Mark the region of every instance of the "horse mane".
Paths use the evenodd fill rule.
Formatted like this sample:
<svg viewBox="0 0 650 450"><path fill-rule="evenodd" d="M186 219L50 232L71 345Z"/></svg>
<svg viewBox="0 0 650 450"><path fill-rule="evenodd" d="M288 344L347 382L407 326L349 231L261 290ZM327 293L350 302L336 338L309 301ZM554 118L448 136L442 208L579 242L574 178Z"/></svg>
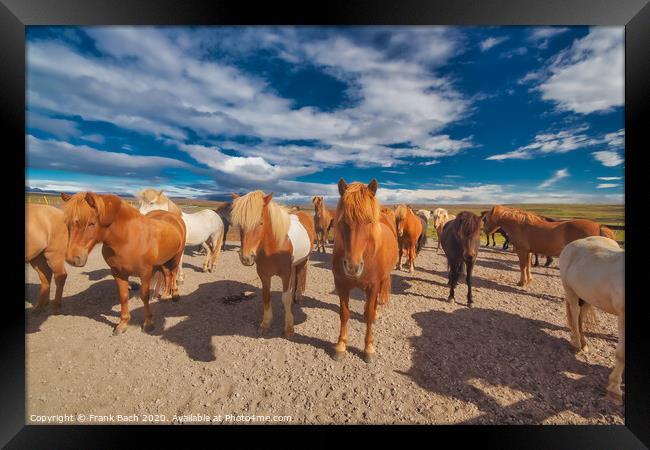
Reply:
<svg viewBox="0 0 650 450"><path fill-rule="evenodd" d="M358 182L352 182L347 188L341 197L337 210L337 217L344 217L348 223L369 223L374 224L378 223L380 216L380 206L374 195L365 184Z"/></svg>
<svg viewBox="0 0 650 450"><path fill-rule="evenodd" d="M250 231L258 225L262 218L262 213L264 206L264 200L265 194L258 190L237 198L232 202L231 217L232 223L242 228L246 232ZM288 210L286 206L278 204L271 200L267 205L273 235L278 245L283 243L287 235L290 223L290 219Z"/></svg>
<svg viewBox="0 0 650 450"><path fill-rule="evenodd" d="M63 208L66 224L77 219L82 224L88 223L90 219L96 217L97 213L85 200L87 192L78 192L70 197L70 199L63 203Z"/></svg>
<svg viewBox="0 0 650 450"><path fill-rule="evenodd" d="M407 205L401 204L400 203L395 210L395 215L397 220L404 220L406 217L410 209Z"/></svg>
<svg viewBox="0 0 650 450"><path fill-rule="evenodd" d="M462 239L467 239L469 238L478 232L480 232L480 228L481 222L480 217L468 211L464 211L459 213L454 222L458 236Z"/></svg>
<svg viewBox="0 0 650 450"><path fill-rule="evenodd" d="M536 225L547 221L542 217L532 212L516 208L506 207L499 205L495 205L491 211L491 215L496 219L510 219L522 224Z"/></svg>

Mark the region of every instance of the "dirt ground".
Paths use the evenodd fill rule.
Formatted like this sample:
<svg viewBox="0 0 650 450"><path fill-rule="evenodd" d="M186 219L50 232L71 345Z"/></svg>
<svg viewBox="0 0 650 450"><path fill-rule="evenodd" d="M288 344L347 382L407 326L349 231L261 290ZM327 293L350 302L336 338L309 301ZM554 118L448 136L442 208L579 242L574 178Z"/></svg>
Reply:
<svg viewBox="0 0 650 450"><path fill-rule="evenodd" d="M533 268L533 283L525 290L516 286L519 275L516 254L481 247L474 278L474 309L465 307L466 284L460 284L456 294L457 304L447 304L446 258L431 243L418 255L415 274L394 271L391 305L375 323L377 362L368 366L361 358L365 330L362 293L354 290L350 303L351 311L349 352L341 362L333 361L331 350L339 331L339 305L330 268L331 246L325 255L312 252L305 296L300 305L294 305L295 335L292 341L282 337L284 315L277 278L273 280L273 324L270 334L258 337L257 328L262 316L261 285L254 268L241 265L232 241L218 259L216 273L200 273L203 257L187 249L185 260L186 277L180 302L152 302L155 330L149 335L139 329L143 321L142 303L135 293L130 300L131 323L127 332L113 338L112 329L120 319L115 284L97 246L84 268L69 267L61 314L30 313L38 294L37 274L26 264L26 329L27 423L142 423L146 420L165 423L301 423L540 424L623 424L625 411L604 398L607 378L613 366L617 335L615 318L601 312L599 329L586 335L590 346L586 354L575 355L570 348L557 259L550 268Z"/></svg>

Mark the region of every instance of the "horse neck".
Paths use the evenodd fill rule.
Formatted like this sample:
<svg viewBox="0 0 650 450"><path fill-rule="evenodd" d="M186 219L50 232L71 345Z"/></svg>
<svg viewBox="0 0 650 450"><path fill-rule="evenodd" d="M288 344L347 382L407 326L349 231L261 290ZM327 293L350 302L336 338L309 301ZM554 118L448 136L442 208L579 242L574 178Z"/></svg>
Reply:
<svg viewBox="0 0 650 450"><path fill-rule="evenodd" d="M133 207L123 200L122 204L112 223L104 230L103 235L102 242L112 248L118 243L129 239L132 234L136 234L133 230L133 226L143 221L146 221L146 217L140 213L137 209Z"/></svg>
<svg viewBox="0 0 650 450"><path fill-rule="evenodd" d="M176 205L173 201L166 197L164 198L167 200L168 206L168 211L182 216L184 215L184 213L180 207Z"/></svg>

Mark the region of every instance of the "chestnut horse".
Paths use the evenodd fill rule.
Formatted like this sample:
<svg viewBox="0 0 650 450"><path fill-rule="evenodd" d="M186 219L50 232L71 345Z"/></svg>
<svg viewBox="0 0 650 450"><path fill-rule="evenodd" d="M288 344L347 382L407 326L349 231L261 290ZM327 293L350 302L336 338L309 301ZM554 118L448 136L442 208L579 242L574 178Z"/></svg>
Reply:
<svg viewBox="0 0 650 450"><path fill-rule="evenodd" d="M614 234L610 229L593 221L581 219L551 222L536 214L522 210L496 205L485 216L485 225L491 230L500 227L506 231L512 243L519 258L521 276L517 286L525 286L533 280L530 271L532 253L539 253L550 257L559 256L563 248L572 241L590 236L604 236L614 240Z"/></svg>
<svg viewBox="0 0 650 450"><path fill-rule="evenodd" d="M466 281L468 290L467 297L467 306L472 307L472 285L471 280L473 268L480 247L481 217L468 211L463 211L454 219L450 221L444 226L440 239L442 246L447 258L449 269L449 280L450 290L448 301L451 302L455 299L455 289L459 277L464 265L466 270Z"/></svg>
<svg viewBox="0 0 650 450"><path fill-rule="evenodd" d="M294 323L291 304L298 303L305 289L307 266L315 235L313 218L304 211L289 212L287 208L272 201L272 193L266 195L261 191L254 191L240 197L236 194L231 194L234 198L231 213L232 224L239 227L241 247L239 254L240 260L244 266L256 265L256 269L262 283L263 319L259 327L259 333L265 333L270 329L272 318L271 293L271 277L276 276L281 278L283 287L282 300L285 311L284 336L290 338L294 332Z"/></svg>
<svg viewBox="0 0 650 450"><path fill-rule="evenodd" d="M362 289L366 296L364 317L366 321L366 330L364 354L364 361L369 364L374 360L375 352L372 331L373 323L376 317L378 305L387 305L391 289L391 271L398 261L398 246L395 225L388 224L391 218L389 212L380 210L380 205L375 196L378 188L377 180L373 179L367 186L361 183L355 182L349 185L341 178L338 184L340 199L337 206L337 221L334 228L335 236L332 263L335 287L340 299L340 332L338 340L334 347L334 359L339 360L345 355L348 339L349 301L350 291L354 288Z"/></svg>
<svg viewBox="0 0 650 450"><path fill-rule="evenodd" d="M614 240L599 236L593 236L573 241L565 246L560 255L560 275L565 292L567 320L571 333L571 342L576 351L586 350L587 345L582 331L583 326L595 322L595 307L618 317L618 342L615 353L616 363L608 379L607 395L618 403L622 401L621 383L625 362L625 253Z"/></svg>
<svg viewBox="0 0 650 450"><path fill-rule="evenodd" d="M65 224L63 211L53 206L34 204L28 204L26 210L26 237L25 258L38 274L41 284L38 302L33 312L39 311L48 306L51 282L53 274L56 287L55 298L53 302L54 312L60 310L63 290L67 276L65 268L65 255L68 243L68 230Z"/></svg>
<svg viewBox="0 0 650 450"><path fill-rule="evenodd" d="M414 272L415 266L415 259L423 246L424 241L421 237L424 232L422 220L417 216L409 206L405 205L400 205L395 209L396 224L399 246L399 255L396 269L402 270L402 256L404 251L408 259L409 273Z"/></svg>
<svg viewBox="0 0 650 450"><path fill-rule="evenodd" d="M325 252L325 243L329 244L328 238L329 230L333 227L336 216L336 211L326 208L322 196L314 196L312 200L315 210L314 215L314 219L316 235L316 247L317 251Z"/></svg>
<svg viewBox="0 0 650 450"><path fill-rule="evenodd" d="M178 267L184 250L186 235L185 224L179 215L166 211L156 210L143 215L135 208L115 195L103 195L91 192L83 192L70 196L63 193L65 219L70 235L66 259L72 265L82 267L86 264L88 255L97 243L103 242L102 254L111 271L116 282L121 309L120 321L113 331L114 335L125 332L130 318L128 305L129 293L128 276L138 276L141 281L140 294L144 307L144 322L142 327L144 331L151 331L154 327L149 306L149 291L154 271L161 271L164 275L165 287L162 299L172 298L175 302L179 299L178 288L176 282Z"/></svg>

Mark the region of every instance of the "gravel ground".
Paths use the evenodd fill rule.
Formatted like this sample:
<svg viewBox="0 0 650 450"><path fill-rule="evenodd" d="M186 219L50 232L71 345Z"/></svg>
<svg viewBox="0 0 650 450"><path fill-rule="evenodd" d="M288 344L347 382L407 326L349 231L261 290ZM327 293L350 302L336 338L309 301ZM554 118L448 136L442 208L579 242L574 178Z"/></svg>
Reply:
<svg viewBox="0 0 650 450"><path fill-rule="evenodd" d="M261 285L254 268L242 266L232 241L218 259L216 273L200 273L203 257L188 249L185 259L186 277L180 302L152 302L155 330L150 334L142 333L143 311L139 297L130 298L131 322L128 332L113 338L112 329L120 319L115 284L97 246L84 268L69 267L61 314L30 313L38 294L38 275L26 264L26 331L27 423L40 423L44 416L68 414L71 418L56 419L54 423L143 423L147 419L164 423L277 423L290 421L276 416L291 416L290 423L555 424L623 424L625 411L604 398L607 378L612 368L617 337L615 317L602 313L598 330L587 335L590 347L586 354L575 355L571 349L557 261L549 268L532 268L534 282L525 290L516 286L519 275L516 254L481 247L474 275L474 309L465 307L466 284L460 284L455 297L460 304L447 304L446 258L430 244L417 257L415 274L394 271L391 303L374 325L378 361L368 366L361 358L365 329L362 292L354 290L351 300L350 338L347 356L339 363L332 360L330 351L339 334L339 307L330 267L331 246L325 254L312 253L303 303L294 306L295 336L292 341L282 338L283 312L278 279L273 279L274 320L270 334L258 337L257 327L262 318Z"/></svg>

